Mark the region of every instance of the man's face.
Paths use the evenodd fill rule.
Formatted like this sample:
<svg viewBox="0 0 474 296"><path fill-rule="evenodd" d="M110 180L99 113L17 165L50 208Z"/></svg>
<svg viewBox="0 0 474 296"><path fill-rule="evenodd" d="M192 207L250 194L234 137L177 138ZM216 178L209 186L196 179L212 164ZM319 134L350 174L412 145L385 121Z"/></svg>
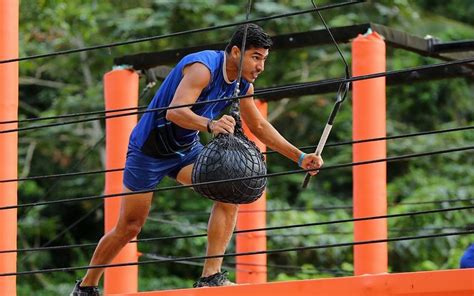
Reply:
<svg viewBox="0 0 474 296"><path fill-rule="evenodd" d="M242 77L248 81L248 82L252 83L257 79L258 75L264 71L264 65L269 53L269 49L259 48L251 48L246 50L244 56L242 71Z"/></svg>

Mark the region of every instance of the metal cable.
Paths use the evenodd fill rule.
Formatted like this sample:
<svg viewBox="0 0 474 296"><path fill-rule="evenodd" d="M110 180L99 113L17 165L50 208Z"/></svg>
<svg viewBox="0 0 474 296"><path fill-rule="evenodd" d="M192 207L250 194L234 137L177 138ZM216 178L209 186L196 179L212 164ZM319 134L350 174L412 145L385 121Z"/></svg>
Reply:
<svg viewBox="0 0 474 296"><path fill-rule="evenodd" d="M77 113L66 114L53 116L49 116L33 118L18 120L0 121L0 125L1 124L26 123L40 121L52 120L57 119L71 118L78 117L94 115L100 115L114 112L118 112L147 109L147 106L139 106L137 107L133 107L113 109L96 111L93 111Z"/></svg>
<svg viewBox="0 0 474 296"><path fill-rule="evenodd" d="M316 10L317 13L324 26L331 38L331 39L337 50L339 55L341 58L345 67L346 78L348 78L350 77L349 68L347 61L339 46L334 37L331 31L321 13L319 10ZM311 0L311 2L314 8L316 9L318 8L314 1L315 0Z"/></svg>
<svg viewBox="0 0 474 296"><path fill-rule="evenodd" d="M327 139L331 131L336 117L342 105L346 98L350 88L351 83L340 83L338 89L336 96L336 101L326 123L325 127L314 152L316 155L320 156L326 144ZM327 25L321 13L318 11L319 18L320 18L326 30L330 36L341 58L345 68L345 77L346 79L350 78L350 74L349 67L346 60L335 39L331 31ZM309 184L311 177L312 177L310 173L306 173L306 174L302 183L302 188L305 189ZM314 8L317 8L316 3L312 0L311 2Z"/></svg>
<svg viewBox="0 0 474 296"><path fill-rule="evenodd" d="M278 269L283 270L291 270L300 271L300 273L306 274L329 273L336 275L346 274L351 276L352 272L338 269L323 269L305 270L300 266L285 265L269 264L245 263L238 263L232 261L222 265L223 268L237 271L250 272L259 272L254 270L245 270L239 269L227 264L232 264L244 266L254 266L261 267ZM175 258L177 257L161 256L156 254L148 253L142 253L141 257L146 257L150 259L166 259ZM204 264L202 263L191 261L179 261L175 263L184 264L194 266L204 266ZM268 270L268 272L272 272L272 270Z"/></svg>
<svg viewBox="0 0 474 296"><path fill-rule="evenodd" d="M365 1L359 0L350 1L323 6L316 9L310 9L264 17L238 22L208 27L188 30L155 36L148 37L125 41L93 46L67 50L59 51L51 53L35 55L11 59L0 60L0 64L23 61L69 54L100 49L109 48L126 45L144 42L148 41L157 40L173 37L215 30L237 26L238 25L269 20L294 16L310 13L316 11L331 9L364 2Z"/></svg>
<svg viewBox="0 0 474 296"><path fill-rule="evenodd" d="M173 263L181 261L196 260L201 260L218 258L222 258L253 255L268 254L268 255L289 252L301 251L351 246L390 242L414 240L421 239L442 237L473 234L474 230L466 231L432 234L428 235L408 236L384 239L370 240L354 242L307 246L260 251L237 253L231 253L219 255L205 256L192 256L169 259L154 260L150 260L138 262L132 262L113 264L105 264L88 266L70 267L55 268L35 270L19 272L1 273L0 277L11 276L18 276L59 272L68 272L80 270L129 266L139 266L148 264L169 263Z"/></svg>
<svg viewBox="0 0 474 296"><path fill-rule="evenodd" d="M15 209L28 207L45 205L72 202L76 202L88 200L102 199L137 194L175 190L194 187L194 186L218 184L237 181L248 180L255 178L270 177L274 177L299 173L304 173L317 170L319 171L351 167L355 166L372 164L374 163L398 161L406 159L440 154L473 150L474 146L465 146L456 148L419 153L408 154L404 155L372 160L341 164L314 169L300 169L262 175L238 178L214 181L204 182L186 185L171 186L154 189L136 191L134 192L125 192L112 194L108 194L75 198L64 199L49 201L37 202L15 205L0 207L0 211L3 210Z"/></svg>
<svg viewBox="0 0 474 296"><path fill-rule="evenodd" d="M156 254L148 253L143 253L142 252L141 257L145 257L151 259L155 259L159 260L175 258L176 257L166 256L161 256ZM195 266L200 266L200 267L204 266L204 263L201 263L187 260L183 260L176 263L181 264ZM242 272L254 272L254 271L242 269L238 269L233 266L228 265L224 263L221 267L235 271ZM160 290L156 290L154 291L158 291Z"/></svg>
<svg viewBox="0 0 474 296"><path fill-rule="evenodd" d="M467 126L454 128L444 129L439 130L425 131L413 133L396 135L383 137L365 139L348 141L343 142L331 143L324 145L327 147L332 147L348 145L364 143L378 141L398 139L405 138L420 136L438 134L452 132L469 130L474 129L474 125L470 125L472 126ZM300 150L307 150L316 148L316 144L311 146L307 146L299 147ZM269 151L265 154L273 154L278 153L275 151Z"/></svg>
<svg viewBox="0 0 474 296"><path fill-rule="evenodd" d="M354 234L354 232L346 231L332 231L328 232L315 232L293 233L269 234L268 233L267 238L280 237L290 237L309 236L342 235L349 235ZM417 231L417 232L421 231L432 230L430 231L437 230L470 230L474 228L468 226L462 227L456 227L436 227L414 228L404 228L388 229L388 233L398 233L405 232Z"/></svg>
<svg viewBox="0 0 474 296"><path fill-rule="evenodd" d="M256 232L261 231L270 231L288 229L306 227L310 227L354 222L363 221L408 217L438 213L469 210L474 209L474 205L469 205L471 206L456 207L432 210L419 211L415 212L407 212L403 213L364 217L318 222L287 225L252 229L238 230L233 232L234 235L239 234ZM13 250L0 250L0 254L7 253L41 251L88 247L95 247L98 243L88 243L84 244L67 245L59 246L54 246L43 248L28 248ZM185 235L150 238L132 240L128 243L146 243L159 241L172 240L206 237L208 233L200 233L198 234L191 234Z"/></svg>
<svg viewBox="0 0 474 296"><path fill-rule="evenodd" d="M24 131L65 125L92 121L141 114L149 112L154 112L180 108L191 107L198 105L202 105L211 103L215 103L232 100L237 100L257 96L262 96L278 92L284 90L288 91L302 89L309 87L317 87L334 83L346 83L382 77L388 77L405 73L420 72L427 71L434 68L438 68L474 62L474 57L442 63L425 66L414 67L400 70L395 70L350 77L351 78L336 78L308 83L301 85L296 85L275 89L263 90L254 94L242 95L235 97L218 99L209 101L197 102L189 104L156 108L152 108L144 110L140 110L135 112L128 112L106 116L102 116L77 120L33 126L4 130L0 131L0 134ZM107 111L112 113L112 110Z"/></svg>
<svg viewBox="0 0 474 296"><path fill-rule="evenodd" d="M262 210L242 210L238 213L256 213L260 212L273 213L295 211L305 212L306 211L318 211L316 212L324 211L341 210L339 209L348 210L353 209L352 205L339 205L341 206L317 207L298 207L278 208ZM457 199L452 199L434 200L415 202L406 202L392 203L388 206L407 205L418 205L433 204L448 203L469 202L473 202L474 198L459 198ZM166 212L162 212L156 215L159 216L170 216L174 215L187 216L192 216L209 215L211 212L199 211L168 211Z"/></svg>
<svg viewBox="0 0 474 296"><path fill-rule="evenodd" d="M462 127L439 130L426 131L414 133L397 135L384 137L372 138L357 140L348 141L333 143L326 144L326 147L332 147L355 144L371 142L376 141L389 140L419 136L438 134L452 132L469 130L474 129L474 125ZM14 179L10 179L0 180L0 183L16 182L45 179L68 177L88 175L94 174L115 172L124 170L124 168L115 168L117 169L98 170L78 172L58 174L38 176L33 176ZM313 149L317 146L309 146L297 147L301 150L306 150ZM261 152L264 154L269 155L278 153L274 151Z"/></svg>

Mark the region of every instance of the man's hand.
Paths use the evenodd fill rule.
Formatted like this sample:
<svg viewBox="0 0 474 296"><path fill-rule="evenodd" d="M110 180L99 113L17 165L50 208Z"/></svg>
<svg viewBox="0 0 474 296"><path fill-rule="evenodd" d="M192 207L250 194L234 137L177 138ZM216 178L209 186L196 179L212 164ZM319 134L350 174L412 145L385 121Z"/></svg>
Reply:
<svg viewBox="0 0 474 296"><path fill-rule="evenodd" d="M304 169L317 169L321 167L324 163L323 159L319 156L314 153L310 153L312 154L306 154L302 162L302 163L301 167ZM309 171L308 173L313 176L317 174L320 171L313 170L315 171Z"/></svg>
<svg viewBox="0 0 474 296"><path fill-rule="evenodd" d="M223 115L220 119L216 121L212 121L209 126L211 131L212 131L212 134L216 135L221 133L226 134L230 133L234 134L234 128L236 123L234 118L231 116L227 115Z"/></svg>

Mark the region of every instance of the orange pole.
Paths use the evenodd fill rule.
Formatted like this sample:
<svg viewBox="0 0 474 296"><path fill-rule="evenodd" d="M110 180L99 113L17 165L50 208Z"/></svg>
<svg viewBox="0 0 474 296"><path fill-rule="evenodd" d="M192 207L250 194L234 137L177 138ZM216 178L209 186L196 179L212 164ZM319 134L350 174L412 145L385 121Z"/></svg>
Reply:
<svg viewBox="0 0 474 296"><path fill-rule="evenodd" d="M354 82L353 87L353 139L356 140L386 136L386 110L385 77ZM386 169L386 162L353 167L353 212L354 218L387 214ZM354 76L386 71L386 63L385 44L381 36L375 32L357 36L352 43L352 71ZM364 245L354 246L354 271L355 275L380 273L387 272L388 259L386 243ZM385 219L356 222L354 226L354 241L382 239L387 239L387 223ZM385 140L353 145L353 161L356 162L386 157L386 145Z"/></svg>
<svg viewBox="0 0 474 296"><path fill-rule="evenodd" d="M104 89L106 110L133 107L137 107L138 101L138 96L139 78L137 73L129 70L114 70L104 75ZM137 115L106 119L106 169L124 168L129 137L132 130L137 122ZM105 270L104 289L106 295L110 294L127 293L137 292L138 286L138 266L128 266L126 267L109 268ZM121 197L105 199L105 232L110 231L116 224L119 217ZM106 173L105 188L105 194L121 193L123 190L123 172ZM114 260L112 263L137 262L138 258L136 244L127 244ZM114 112L107 115L119 114Z"/></svg>
<svg viewBox="0 0 474 296"><path fill-rule="evenodd" d="M10 59L18 57L19 47L19 0L10 0L8 1L0 1L0 60ZM18 63L9 63L5 64L0 64L0 121L18 120L18 82L19 70ZM18 174L17 169L17 159L18 133L8 133L4 134L0 134L0 179L16 179ZM5 210L0 212L0 250L6 250L17 249L17 209ZM0 188L1 195L0 200L0 207L17 204L17 182L1 183ZM5 273L16 272L17 253L8 253L6 254L0 254L0 273ZM0 295L16 295L16 276L0 277ZM0 130L17 129L17 123L11 124L0 124Z"/></svg>
<svg viewBox="0 0 474 296"><path fill-rule="evenodd" d="M236 283L265 283L267 280L267 258L266 254L259 254L261 255L241 256L236 257ZM237 224L237 230L260 228L266 227L266 193L264 192L261 198L250 204L240 205ZM236 251L239 253L243 252L262 251L266 250L266 231L238 234L236 237ZM248 138L256 143L262 152L266 151L266 146L255 137L244 123L243 125L244 131ZM259 100L254 101L262 115L267 118L267 103Z"/></svg>

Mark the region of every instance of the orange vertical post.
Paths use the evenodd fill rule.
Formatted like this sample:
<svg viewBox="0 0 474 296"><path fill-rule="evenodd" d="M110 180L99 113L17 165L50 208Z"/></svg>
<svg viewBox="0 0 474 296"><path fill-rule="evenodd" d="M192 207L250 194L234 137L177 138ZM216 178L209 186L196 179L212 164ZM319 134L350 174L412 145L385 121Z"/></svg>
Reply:
<svg viewBox="0 0 474 296"><path fill-rule="evenodd" d="M0 60L12 59L18 57L19 44L19 0L10 0L8 1L0 1ZM12 63L0 64L0 121L14 121L18 119L18 79L19 71L18 62ZM17 159L18 133L6 133L0 135L0 179L16 179L18 174L17 169ZM5 210L0 212L0 250L6 250L17 249L17 209ZM17 204L17 182L0 183L0 191L2 194L0 198L0 207ZM17 253L7 253L5 254L0 254L0 273L16 272ZM16 276L10 276L8 277L0 277L0 295L16 295ZM10 124L0 124L0 130L17 129L17 123Z"/></svg>
<svg viewBox="0 0 474 296"><path fill-rule="evenodd" d="M138 95L139 79L138 74L133 71L128 70L118 69L107 73L104 77L104 86L105 104L106 110L125 108L132 107L137 107L138 101ZM125 162L129 136L137 121L137 115L133 115L106 119L106 169L110 169L121 168L125 166ZM138 286L138 266L128 266L126 267L107 268L105 272L104 289L106 295L113 294L137 292ZM105 199L105 231L108 232L115 226L119 216L121 197ZM123 172L106 173L105 188L105 194L121 193L123 190ZM127 244L114 260L112 263L134 262L138 260L137 249L136 244ZM119 114L119 112L108 113L108 115Z"/></svg>
<svg viewBox="0 0 474 296"><path fill-rule="evenodd" d="M353 82L353 139L356 140L386 136L386 88L385 77ZM353 167L353 214L355 218L387 214L386 169L386 162ZM352 43L352 71L354 76L386 71L386 56L385 43L382 37L375 32L369 32L365 35L359 35ZM388 264L387 243L354 246L354 271L355 275L380 273L387 272ZM385 219L355 222L354 227L354 241L381 239L387 239L387 223ZM353 161L356 162L386 157L386 141L378 141L353 145Z"/></svg>
<svg viewBox="0 0 474 296"><path fill-rule="evenodd" d="M267 258L266 254L259 254L261 255L241 256L236 257L236 283L265 283L267 280ZM238 215L237 228L239 230L262 228L266 227L266 193L264 192L261 198L253 203L240 206ZM243 252L262 251L266 250L266 231L245 233L236 235L236 251L239 253ZM244 121L243 125L244 131L248 138L256 143L262 152L266 151L266 146L255 137L250 131ZM262 115L267 118L267 103L259 100L254 101Z"/></svg>

